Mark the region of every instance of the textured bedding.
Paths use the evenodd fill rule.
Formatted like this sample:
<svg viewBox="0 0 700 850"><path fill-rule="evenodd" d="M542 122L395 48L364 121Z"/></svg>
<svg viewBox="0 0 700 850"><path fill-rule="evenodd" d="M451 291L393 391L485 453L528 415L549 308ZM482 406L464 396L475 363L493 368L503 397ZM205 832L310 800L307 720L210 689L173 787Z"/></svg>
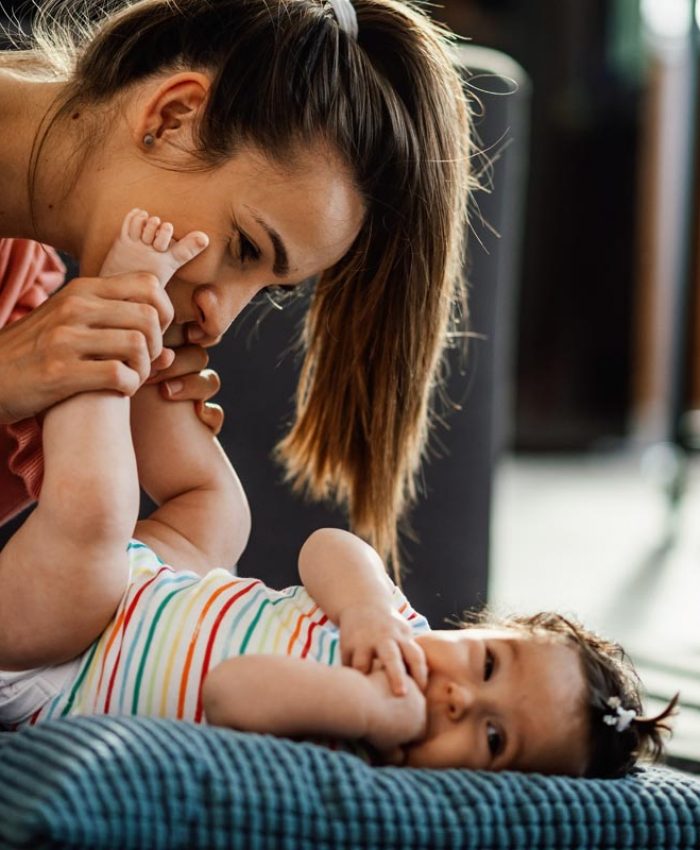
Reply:
<svg viewBox="0 0 700 850"><path fill-rule="evenodd" d="M700 781L667 769L644 769L623 780L586 780L511 773L493 774L469 771L436 771L370 767L354 756L313 745L165 720L105 717L75 717L0 736L0 848L82 848L192 850L215 848L310 850L329 848L396 850L455 848L526 850L604 850L614 848L674 850L700 848Z"/></svg>

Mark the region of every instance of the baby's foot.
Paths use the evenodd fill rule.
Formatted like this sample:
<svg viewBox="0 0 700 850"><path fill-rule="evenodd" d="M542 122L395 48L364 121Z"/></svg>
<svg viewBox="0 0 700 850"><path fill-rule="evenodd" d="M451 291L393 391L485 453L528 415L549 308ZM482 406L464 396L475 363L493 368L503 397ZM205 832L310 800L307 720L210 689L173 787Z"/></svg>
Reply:
<svg viewBox="0 0 700 850"><path fill-rule="evenodd" d="M161 221L159 217L151 216L144 210L134 209L125 217L120 234L113 244L102 266L101 275L106 276L130 272L143 271L155 274L164 287L176 271L203 251L207 246L209 241L207 235L199 231L193 231L177 241L173 240L173 224Z"/></svg>

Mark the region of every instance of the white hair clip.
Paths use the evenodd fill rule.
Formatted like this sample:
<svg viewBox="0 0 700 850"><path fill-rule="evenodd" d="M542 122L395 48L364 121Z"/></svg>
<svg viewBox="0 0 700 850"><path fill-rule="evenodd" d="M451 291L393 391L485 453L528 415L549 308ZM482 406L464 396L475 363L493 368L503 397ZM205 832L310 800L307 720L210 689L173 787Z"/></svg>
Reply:
<svg viewBox="0 0 700 850"><path fill-rule="evenodd" d="M358 36L358 23L355 9L352 4L351 0L328 0L340 28L342 30L351 37L356 40Z"/></svg>
<svg viewBox="0 0 700 850"><path fill-rule="evenodd" d="M633 709L628 710L623 708L619 697L610 697L606 702L607 706L615 711L615 714L604 714L603 721L606 725L615 726L616 732L622 732L626 730L632 722L638 713Z"/></svg>

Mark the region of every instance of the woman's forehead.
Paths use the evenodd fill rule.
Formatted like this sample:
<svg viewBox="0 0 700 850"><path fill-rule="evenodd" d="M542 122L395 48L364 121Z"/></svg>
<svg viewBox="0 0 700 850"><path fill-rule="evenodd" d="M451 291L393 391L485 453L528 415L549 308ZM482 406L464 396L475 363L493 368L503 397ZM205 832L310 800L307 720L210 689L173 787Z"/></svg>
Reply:
<svg viewBox="0 0 700 850"><path fill-rule="evenodd" d="M338 261L347 250L360 229L365 214L362 200L346 171L323 155L315 164L300 159L298 168L281 169L266 158L243 152L229 168L230 182L230 200L235 218L248 217L258 223L262 222L281 236L288 248L293 266L301 264L302 258L313 256L322 269Z"/></svg>

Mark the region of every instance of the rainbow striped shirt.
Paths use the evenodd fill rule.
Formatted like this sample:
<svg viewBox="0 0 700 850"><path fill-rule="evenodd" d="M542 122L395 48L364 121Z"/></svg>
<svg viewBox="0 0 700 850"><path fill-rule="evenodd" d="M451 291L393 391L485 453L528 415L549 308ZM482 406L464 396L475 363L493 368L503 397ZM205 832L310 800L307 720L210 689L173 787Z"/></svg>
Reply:
<svg viewBox="0 0 700 850"><path fill-rule="evenodd" d="M52 718L78 714L120 714L177 718L204 723L200 689L208 671L227 658L245 654L280 654L312 659L330 665L340 665L338 630L301 585L275 591L256 579L237 577L220 568L203 577L193 572L176 571L164 564L150 548L135 540L128 545L131 579L113 619L98 640L83 654L73 680L59 693L42 706L27 722L31 724ZM394 587L392 602L417 635L430 629L426 619L414 611L399 589Z"/></svg>

